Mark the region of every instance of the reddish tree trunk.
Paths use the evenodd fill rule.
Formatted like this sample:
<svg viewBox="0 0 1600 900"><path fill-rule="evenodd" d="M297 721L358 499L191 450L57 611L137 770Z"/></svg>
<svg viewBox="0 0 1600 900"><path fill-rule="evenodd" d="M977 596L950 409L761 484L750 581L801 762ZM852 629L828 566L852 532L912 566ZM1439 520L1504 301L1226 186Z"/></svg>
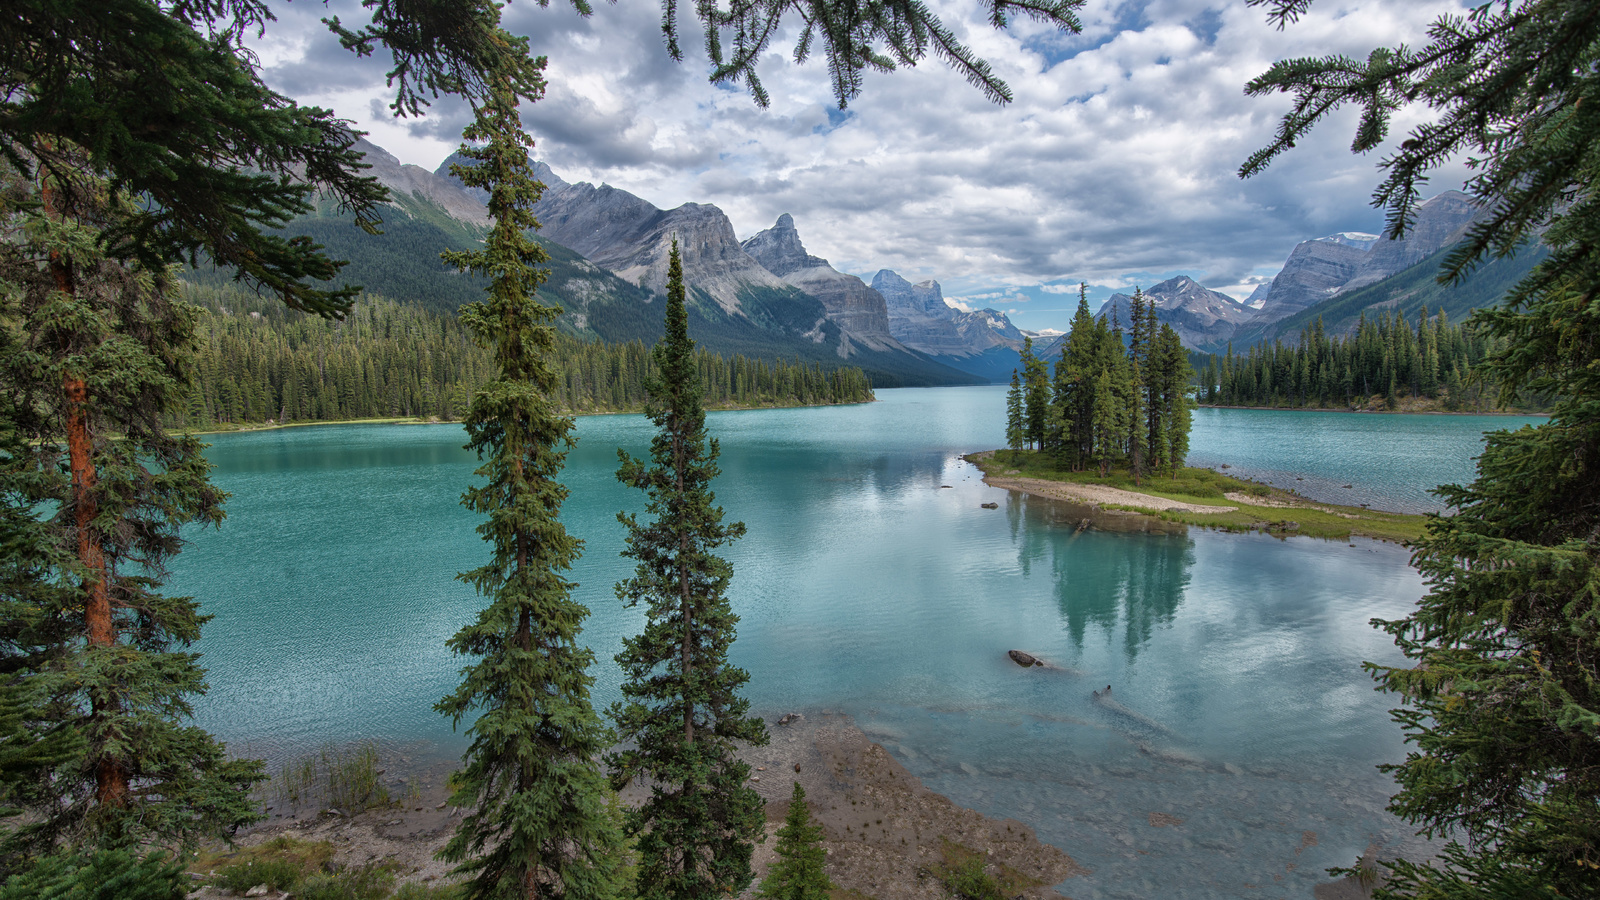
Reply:
<svg viewBox="0 0 1600 900"><path fill-rule="evenodd" d="M65 402L65 423L71 482L73 519L77 537L76 555L86 573L84 613L87 643L91 647L115 646L116 637L105 557L94 523L99 511L96 495L97 474L92 457L92 436L89 424L87 384L72 372L63 377L62 389ZM118 808L126 808L129 798L129 781L127 769L119 759L103 754L95 763L97 803ZM51 253L51 268L58 289L70 296L76 293L69 268L56 253ZM91 696L91 714L95 719L116 708L115 699Z"/></svg>

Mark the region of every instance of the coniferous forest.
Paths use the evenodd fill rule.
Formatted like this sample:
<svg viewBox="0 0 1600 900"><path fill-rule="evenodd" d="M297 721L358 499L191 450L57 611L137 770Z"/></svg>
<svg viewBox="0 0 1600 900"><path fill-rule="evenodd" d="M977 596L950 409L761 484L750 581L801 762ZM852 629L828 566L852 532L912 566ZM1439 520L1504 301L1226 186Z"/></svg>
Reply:
<svg viewBox="0 0 1600 900"><path fill-rule="evenodd" d="M1078 307L1051 379L1046 361L1034 356L1030 339L1024 345L1022 373L1014 373L1007 405L1007 441L1013 451L1029 448L1046 452L1058 466L1076 471L1092 467L1107 475L1114 466L1126 466L1135 477L1152 472L1175 472L1183 467L1189 441L1192 369L1176 332L1168 325L1157 325L1154 306L1137 289L1131 301L1131 323L1126 335L1120 324L1089 313L1085 286L1080 286Z"/></svg>
<svg viewBox="0 0 1600 900"><path fill-rule="evenodd" d="M341 322L296 312L238 289L189 288L186 298L207 312L199 317L194 385L185 404L171 414L173 426L202 428L230 424L309 422L392 417L428 417L454 421L463 415L472 392L486 382L492 369L488 352L477 345L455 317L380 297L364 296ZM861 370L734 357L730 360L701 349L695 355L710 407L818 405L872 400L871 384ZM574 414L643 409L645 378L655 370L649 349L640 341L611 345L556 334L553 361L559 376L553 401Z"/></svg>
<svg viewBox="0 0 1600 900"><path fill-rule="evenodd" d="M1362 317L1353 335L1325 334L1320 319L1303 330L1293 345L1277 341L1252 347L1245 353L1211 354L1200 373L1198 398L1202 403L1219 405L1328 408L1371 405L1376 397L1391 409L1406 398L1436 400L1450 411L1481 411L1495 404L1495 391L1470 375L1473 367L1496 349L1495 340L1464 326L1451 324L1443 312L1430 316L1425 307L1413 325L1396 313L1381 312L1372 318Z"/></svg>

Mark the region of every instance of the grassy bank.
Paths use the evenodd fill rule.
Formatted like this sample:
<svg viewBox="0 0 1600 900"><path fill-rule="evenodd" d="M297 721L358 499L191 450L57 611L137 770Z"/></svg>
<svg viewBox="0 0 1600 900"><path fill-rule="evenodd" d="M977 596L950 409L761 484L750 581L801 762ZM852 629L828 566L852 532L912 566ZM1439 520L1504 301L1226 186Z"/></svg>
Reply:
<svg viewBox="0 0 1600 900"><path fill-rule="evenodd" d="M1186 468L1172 476L1145 476L1136 485L1128 469L1117 469L1102 477L1098 471L1063 471L1043 454L1031 451L998 450L990 454L973 454L967 458L982 469L987 477L1027 478L1072 485L1098 485L1201 507L1216 507L1216 511L1141 508L1131 504L1101 503L1108 507L1130 509L1168 521L1239 532L1261 531L1284 537L1295 534L1343 541L1354 535L1406 543L1421 537L1426 517L1315 502L1293 492L1201 468Z"/></svg>

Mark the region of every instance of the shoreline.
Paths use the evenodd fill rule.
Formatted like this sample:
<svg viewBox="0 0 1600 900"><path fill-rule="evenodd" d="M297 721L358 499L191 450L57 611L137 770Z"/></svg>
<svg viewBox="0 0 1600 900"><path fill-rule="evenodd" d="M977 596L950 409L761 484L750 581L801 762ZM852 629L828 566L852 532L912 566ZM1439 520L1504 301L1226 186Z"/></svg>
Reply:
<svg viewBox="0 0 1600 900"><path fill-rule="evenodd" d="M1078 878L1095 874L1063 849L1040 840L1031 823L983 814L927 787L847 715L830 709L814 709L768 722L769 744L743 748L738 756L752 767L750 783L765 801L765 840L754 847L752 884L736 898L752 900L775 858L776 832L783 824L795 780L804 788L814 823L821 826L826 868L839 900L922 900L947 894L936 873L965 860L982 859L986 873L1011 883L1015 900L1069 900ZM260 801L270 818L240 832L233 846L209 845L187 865L195 884L187 900L227 900L238 896L208 882L228 865L250 859L251 854L290 842L301 851L323 846L331 864L348 870L379 865L394 874L396 890L408 882L432 889L457 883L449 865L435 857L466 810L448 805L448 783L457 763L397 756L398 750L383 754L391 787L403 782L421 785L390 804L352 811L329 809L325 798L309 796L297 805L263 794ZM1354 877L1315 883L1314 900L1366 900L1372 893ZM1153 829L1185 826L1180 810L1137 807L1133 819ZM624 806L635 806L646 797L647 786L635 782L618 793ZM1374 843L1363 855L1363 866L1392 854ZM289 900L283 892L267 891L261 900ZM1086 891L1116 886L1090 883Z"/></svg>
<svg viewBox="0 0 1600 900"><path fill-rule="evenodd" d="M1251 492L1226 491L1221 498L1194 497L1187 501L1147 491L1096 483L1092 478L1082 481L1035 477L995 461L996 449L963 454L962 459L980 469L986 485L1044 499L1089 507L1094 510L1172 523L1239 532L1259 531L1282 539L1292 535L1344 541L1355 535L1403 544L1420 535L1425 516L1314 501L1292 492L1249 481ZM1079 530L1093 525L1106 530L1129 530L1090 517L1081 520ZM1297 520L1284 518L1290 510L1298 514ZM1242 485L1240 480L1214 473Z"/></svg>
<svg viewBox="0 0 1600 900"><path fill-rule="evenodd" d="M460 424L460 420L448 420L437 417L410 416L406 417L378 417L336 420L248 423L232 428L211 428L182 432L194 435L232 434L318 426L380 424L401 425ZM832 404L799 404L788 406L771 405L753 406L706 406L706 413L793 409L818 409L866 404L878 401L873 399ZM641 408L636 410L611 410L567 413L574 418L615 415L643 415L645 411Z"/></svg>
<svg viewBox="0 0 1600 900"><path fill-rule="evenodd" d="M920 900L943 892L932 873L951 862L950 853L975 855L985 860L991 873L1011 875L1027 888L1014 896L1035 900L1069 900L1053 887L1089 871L1060 849L1040 841L1031 826L1018 820L985 816L927 788L847 716L832 710L812 710L767 723L771 741L764 747L744 747L739 756L752 767L750 783L766 803L765 842L756 845L753 860L754 882L738 897L751 900L774 859L775 834L787 814L793 781L804 787L814 823L822 825L828 873L839 889L835 896L876 900ZM386 754L385 782L421 781L420 789L391 804L353 812L328 809L325 798L308 797L296 805L264 793L260 802L270 818L240 832L235 848L211 847L189 866L194 877L204 879L235 860L247 859L250 850L281 839L330 845L335 864L356 867L382 862L395 870L396 886L409 882L430 886L453 884L449 866L435 858L464 811L448 805L448 779L455 766L442 763L411 765L411 757ZM635 781L618 793L625 807L639 804L647 795L648 787ZM209 884L189 893L190 900L222 900L236 896ZM282 897L280 892L267 892L266 900Z"/></svg>
<svg viewBox="0 0 1600 900"><path fill-rule="evenodd" d="M1340 407L1306 407L1250 406L1197 403L1194 408L1206 409L1258 410L1276 412L1324 412L1383 415L1427 415L1460 416L1547 417L1551 414L1547 412L1512 410L1508 411L1455 411L1435 409L1383 409Z"/></svg>

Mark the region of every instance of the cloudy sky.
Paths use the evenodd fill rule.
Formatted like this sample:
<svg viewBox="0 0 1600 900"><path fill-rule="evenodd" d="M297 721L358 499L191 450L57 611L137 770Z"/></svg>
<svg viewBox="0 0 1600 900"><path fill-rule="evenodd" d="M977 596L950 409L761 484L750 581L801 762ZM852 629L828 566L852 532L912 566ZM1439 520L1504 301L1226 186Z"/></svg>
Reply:
<svg viewBox="0 0 1600 900"><path fill-rule="evenodd" d="M523 111L539 157L568 181L610 182L667 209L687 201L717 204L743 239L790 212L809 251L864 279L887 267L914 281L932 277L961 305L1003 308L1024 329L1064 328L1082 279L1094 297L1183 274L1241 299L1276 271L1296 242L1339 231L1378 231L1383 215L1369 205L1383 153L1352 156L1353 113L1333 120L1262 175L1242 183L1235 173L1249 153L1269 142L1288 98L1247 99L1241 88L1276 59L1341 53L1364 57L1373 46L1422 42L1433 19L1464 8L1451 0L1319 0L1311 15L1280 32L1241 0L1155 0L1147 3L1089 0L1080 14L1084 31L1074 36L1021 20L997 33L971 0L931 0L930 7L1010 85L1016 101L997 107L936 59L888 74L868 74L862 95L839 112L819 54L802 67L789 61L793 39L778 39L759 69L773 103L759 110L741 87L712 87L689 4L683 4L685 62L675 64L664 51L656 2L617 0L584 19L556 0L547 8L521 1L506 8L506 24L549 58L547 98ZM396 120L388 113L383 59L360 61L339 48L317 20L331 11L360 22L355 2L278 6L279 21L256 44L269 84L300 101L331 107L404 161L433 169L456 147L467 114L458 106L438 105L425 118ZM1467 171L1459 166L1438 171L1429 194L1458 187ZM1415 114L1401 114L1394 134L1401 139Z"/></svg>

